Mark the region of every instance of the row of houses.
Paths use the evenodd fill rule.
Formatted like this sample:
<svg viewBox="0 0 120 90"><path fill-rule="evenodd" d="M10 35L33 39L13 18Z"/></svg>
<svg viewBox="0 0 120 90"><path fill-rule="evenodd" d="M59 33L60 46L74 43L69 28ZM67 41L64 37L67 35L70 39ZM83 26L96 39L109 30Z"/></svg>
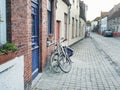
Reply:
<svg viewBox="0 0 120 90"><path fill-rule="evenodd" d="M84 38L85 34L86 24L86 15L87 7L85 3L84 5L84 2L80 0L1 0L0 3L0 18L3 22L0 22L0 46L6 43L7 42L11 42L17 45L17 46L19 50L16 57L8 62L5 63L0 65L0 88L2 88L2 90L14 90L30 90L30 88L32 84L36 77L40 75L42 73L44 66L49 59L49 58L51 54L54 50L54 42L59 42L60 38L63 37L67 40L62 44L68 46L73 44L78 41Z"/></svg>
<svg viewBox="0 0 120 90"><path fill-rule="evenodd" d="M109 12L101 12L101 15L98 20L94 20L93 19L92 24L91 28L92 26L91 30L94 30L92 29L96 28L96 26L98 26L97 30L100 35L103 31L108 29L113 31L113 36L120 36L120 3L119 3L113 7Z"/></svg>

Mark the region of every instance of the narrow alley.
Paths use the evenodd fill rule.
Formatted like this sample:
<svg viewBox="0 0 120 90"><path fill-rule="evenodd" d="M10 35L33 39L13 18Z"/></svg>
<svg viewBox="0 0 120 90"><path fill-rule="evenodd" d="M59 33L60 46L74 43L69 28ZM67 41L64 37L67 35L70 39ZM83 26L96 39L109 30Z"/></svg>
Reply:
<svg viewBox="0 0 120 90"><path fill-rule="evenodd" d="M113 57L112 59L111 56L116 52L112 51L112 48L115 47L114 50L117 49L117 48L118 47L112 45L110 46L114 46L111 48L105 46L107 42L102 43L103 39L104 39L109 42L109 38L111 42L115 44L116 39L112 38L103 37L96 34L92 34L90 38L86 38L73 45L72 47L74 51L74 55L71 58L73 62L72 66L72 70L68 73L62 73L64 72L58 73L54 73L49 69L44 71L39 80L33 88L32 90L120 90L120 79L119 72L115 69L118 68L115 64L119 60L115 61ZM111 50L108 54L107 51L107 50ZM103 46L98 45L100 44L101 42ZM120 45L120 42L119 44L116 45ZM118 43L117 41L116 43ZM107 43L109 44L111 43ZM98 40L99 39L101 40Z"/></svg>
<svg viewBox="0 0 120 90"><path fill-rule="evenodd" d="M84 0L0 0L0 90L120 90L120 0ZM56 66L58 66L60 73L55 73ZM63 73L68 71L70 73ZM71 67L71 61L72 63L72 70Z"/></svg>

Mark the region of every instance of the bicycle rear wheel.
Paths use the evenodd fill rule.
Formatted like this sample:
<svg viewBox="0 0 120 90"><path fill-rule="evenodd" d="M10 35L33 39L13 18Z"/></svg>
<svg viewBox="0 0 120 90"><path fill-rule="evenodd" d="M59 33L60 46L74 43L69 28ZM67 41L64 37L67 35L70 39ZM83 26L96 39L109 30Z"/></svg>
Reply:
<svg viewBox="0 0 120 90"><path fill-rule="evenodd" d="M61 71L58 63L59 55L57 52L53 52L55 53L52 53L50 60L51 68L54 72L59 73Z"/></svg>
<svg viewBox="0 0 120 90"><path fill-rule="evenodd" d="M62 71L66 73L70 72L70 71L72 67L72 63L70 59L70 57L66 56L66 58L64 54L63 54L60 59L59 62L59 66Z"/></svg>

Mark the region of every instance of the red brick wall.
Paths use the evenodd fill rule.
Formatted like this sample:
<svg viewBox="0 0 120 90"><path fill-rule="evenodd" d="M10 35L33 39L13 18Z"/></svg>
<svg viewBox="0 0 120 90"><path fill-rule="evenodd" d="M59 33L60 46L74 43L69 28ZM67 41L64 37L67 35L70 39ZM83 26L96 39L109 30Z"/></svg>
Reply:
<svg viewBox="0 0 120 90"><path fill-rule="evenodd" d="M7 2L7 18L8 40L14 42L19 48L18 56L23 55L24 55L24 76L25 86L25 90L29 90L29 86L31 85L32 77L32 52L31 43L32 45L31 38L32 25L31 20L31 0L6 0ZM39 24L40 30L39 28L40 32L39 34L40 38L40 69L42 70L45 64L48 57L53 50L55 48L53 48L54 46L47 47L47 38L49 38L48 31L48 25L47 8L47 0L40 0L40 26ZM53 17L53 30L54 32L55 24L55 3L54 1L54 5L53 9L54 13ZM54 38L54 35L53 36Z"/></svg>
<svg viewBox="0 0 120 90"><path fill-rule="evenodd" d="M48 59L48 55L50 55L50 54L53 50L54 49L54 45L53 45L49 47L47 47L47 39L49 38L48 31L48 19L47 4L47 0L41 0L41 5L40 9L41 13L40 11L41 16L40 14L40 19L41 23L40 21L40 27L41 41L40 43L41 47L41 61L42 59L41 66L42 70L45 64L47 59ZM55 0L53 0L53 6L54 4L53 9L53 14L54 12L53 17L54 17L53 20L53 31L52 35L54 33L55 25L55 15L56 17L55 12ZM53 37L54 39L54 34Z"/></svg>
<svg viewBox="0 0 120 90"><path fill-rule="evenodd" d="M44 64L46 59L47 59L47 46L46 48L47 44L46 46L47 38L47 26L48 28L47 19L47 0L41 0L41 4L40 17L41 15L40 20L41 20L40 25L41 29L40 27L40 32L41 36L40 34L41 38L39 39L41 39L40 43L41 47L41 60L42 60L41 64L41 68L42 68Z"/></svg>
<svg viewBox="0 0 120 90"><path fill-rule="evenodd" d="M8 31L8 36L12 37L11 38L11 41L16 44L19 48L18 56L23 55L24 55L24 76L25 86L31 84L32 72L32 59L31 54L32 56L31 47L31 28L32 30L31 25L31 0L6 0L7 2L8 7L9 5L9 9L7 9L7 16L11 15L9 16L11 17L7 18L7 24L8 22L7 28L9 32Z"/></svg>

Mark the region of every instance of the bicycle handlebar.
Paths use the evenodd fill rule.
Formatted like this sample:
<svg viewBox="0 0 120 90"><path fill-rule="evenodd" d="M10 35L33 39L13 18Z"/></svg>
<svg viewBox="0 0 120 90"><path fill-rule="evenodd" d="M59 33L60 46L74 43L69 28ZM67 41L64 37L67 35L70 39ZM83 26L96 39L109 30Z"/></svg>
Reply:
<svg viewBox="0 0 120 90"><path fill-rule="evenodd" d="M61 44L63 42L66 41L66 39L62 39L64 40L60 41Z"/></svg>

